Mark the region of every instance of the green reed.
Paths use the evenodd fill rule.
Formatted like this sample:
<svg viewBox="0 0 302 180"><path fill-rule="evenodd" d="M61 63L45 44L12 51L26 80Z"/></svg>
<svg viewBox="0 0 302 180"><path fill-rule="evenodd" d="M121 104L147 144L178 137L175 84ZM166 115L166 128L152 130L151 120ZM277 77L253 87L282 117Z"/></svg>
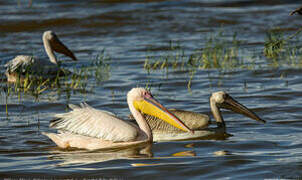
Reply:
<svg viewBox="0 0 302 180"><path fill-rule="evenodd" d="M152 71L164 71L168 73L170 69L175 71L180 70L185 70L192 74L192 71L208 69L228 70L237 69L255 69L285 66L298 67L302 67L302 60L301 56L302 44L300 43L299 36L302 30L302 28L299 29L291 35L286 35L278 27L268 31L263 46L263 53L258 51L250 52L249 48L241 47L245 42L238 40L236 32L231 37L226 35L226 33L221 30L217 33L212 34L210 37L204 40L203 48L194 50L193 53L186 53L184 49L179 42L175 43L170 43L170 47L163 53L159 55L153 55L147 54L144 65L144 69L149 73ZM266 64L255 63L258 60L266 59ZM249 58L246 52L251 56Z"/></svg>
<svg viewBox="0 0 302 180"><path fill-rule="evenodd" d="M239 41L236 34L234 34L232 40L227 40L223 32L222 31L217 34L211 36L206 42L203 48L195 50L195 52L190 54L186 54L184 49L182 49L179 43L175 46L170 46L168 53L160 56L153 56L147 55L144 65L144 69L149 72L153 70L164 70L168 71L168 68L171 68L175 70L181 70L204 69L210 69L214 68L223 69L230 69L244 66L244 60L240 59L239 52Z"/></svg>
<svg viewBox="0 0 302 180"><path fill-rule="evenodd" d="M148 71L149 72L152 70L168 70L169 67L172 67L174 69L181 69L185 68L185 65L188 60L185 58L187 58L184 51L178 42L173 43L172 41L169 42L169 46L167 49L168 53L161 56L160 57L147 55L144 65L144 69Z"/></svg>
<svg viewBox="0 0 302 180"><path fill-rule="evenodd" d="M252 65L248 65L240 55L240 51L239 47L242 42L237 39L237 35L235 32L232 37L227 37L223 31L219 31L219 32L212 35L204 41L204 45L201 49L197 49L192 52L194 53L186 53L184 49L178 41L174 43L170 42L168 47L165 52L158 56L152 56L148 54L145 61L144 65L144 69L149 73L153 71L164 71L168 75L170 71L183 71L188 77L187 85L187 89L191 92L192 83L195 75L198 70L212 69L229 70L240 68L248 68Z"/></svg>
<svg viewBox="0 0 302 180"><path fill-rule="evenodd" d="M256 70L266 68L266 69L283 67L302 68L302 44L299 36L302 30L301 28L291 34L278 28L275 28L268 31L264 41L262 50L260 52L258 48L253 50L250 46L243 41L239 40L235 32L232 36L226 35L226 33L221 30L217 33L212 34L209 38L205 39L202 48L191 51L188 54L182 46L180 42L172 43L160 54L150 55L151 50L147 53L144 65L144 68L149 74L154 71L164 71L167 75L172 71L183 71L188 78L187 87L190 92L193 80L197 71L211 69L216 69L220 72L228 71L232 71L239 69Z"/></svg>
<svg viewBox="0 0 302 180"><path fill-rule="evenodd" d="M269 31L268 31L266 35L267 35L266 40L264 44L264 50L263 48L264 55L268 58L277 58L280 54L284 48L286 42L283 34L277 31L271 30Z"/></svg>
<svg viewBox="0 0 302 180"><path fill-rule="evenodd" d="M244 64L243 60L240 59L239 54L239 47L238 47L240 42L237 39L237 34L234 34L232 40L228 40L223 37L225 37L222 31L216 35L213 36L207 40L204 48L200 50L197 50L196 53L192 54L188 62L190 64L194 67L196 67L199 69L214 69L212 68L221 69L231 69L240 67Z"/></svg>
<svg viewBox="0 0 302 180"><path fill-rule="evenodd" d="M110 71L110 67L111 57L107 55L106 56L105 50L102 50L100 54L96 57L94 61L92 61L92 65L94 66L94 70L91 72L93 73L92 75L97 83L99 83L103 81L108 79L110 75L109 73Z"/></svg>
<svg viewBox="0 0 302 180"><path fill-rule="evenodd" d="M267 59L269 65L274 67L287 66L293 67L296 68L301 68L302 66L301 49L302 45L300 42L300 38L298 35L302 32L302 28L299 29L294 33L290 35L285 35L285 34L280 28L276 28L267 32L267 35L266 40L264 44L264 50L263 48L264 55Z"/></svg>

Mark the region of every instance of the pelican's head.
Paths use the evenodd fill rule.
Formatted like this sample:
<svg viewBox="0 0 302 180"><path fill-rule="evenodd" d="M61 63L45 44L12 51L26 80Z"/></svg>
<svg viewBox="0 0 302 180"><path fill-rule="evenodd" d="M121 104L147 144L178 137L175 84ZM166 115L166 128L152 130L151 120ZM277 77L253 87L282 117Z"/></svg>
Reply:
<svg viewBox="0 0 302 180"><path fill-rule="evenodd" d="M46 52L48 55L51 61L52 62L56 64L57 64L57 60L53 52L54 51L58 53L60 53L65 55L71 58L71 59L76 61L77 60L73 53L60 41L56 34L52 31L45 31L43 34L43 41Z"/></svg>
<svg viewBox="0 0 302 180"><path fill-rule="evenodd" d="M194 132L190 129L180 120L173 114L170 112L162 105L156 100L152 96L151 92L143 88L133 88L132 90L128 92L127 98L128 104L132 103L135 109L141 112L158 118L163 120L177 128L178 128L184 131L192 132Z"/></svg>
<svg viewBox="0 0 302 180"><path fill-rule="evenodd" d="M265 123L265 120L263 120L254 113L254 112L238 102L230 96L230 95L223 91L219 91L219 92L212 93L212 96L210 97L210 101L216 103L217 107L227 109L237 113L239 113L246 116L251 118L252 119Z"/></svg>

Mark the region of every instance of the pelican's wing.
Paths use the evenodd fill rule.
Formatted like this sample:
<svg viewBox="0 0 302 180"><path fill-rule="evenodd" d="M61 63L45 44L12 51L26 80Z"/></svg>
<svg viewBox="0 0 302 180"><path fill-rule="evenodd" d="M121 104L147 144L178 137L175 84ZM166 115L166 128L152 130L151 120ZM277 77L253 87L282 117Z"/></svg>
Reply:
<svg viewBox="0 0 302 180"><path fill-rule="evenodd" d="M19 68L26 69L23 67L25 67L29 66L35 62L35 57L32 56L20 55L18 56L17 56L13 59L5 64L5 68L6 67L8 72L16 72ZM18 72L23 72L21 71L20 71Z"/></svg>
<svg viewBox="0 0 302 180"><path fill-rule="evenodd" d="M90 106L86 104L82 103L81 107L73 105L69 105L73 110L67 113L59 114L55 115L58 119L52 122L49 126L57 129L71 132L77 134L93 137L99 138L103 140L107 140L115 142L124 141L131 141L136 139L138 132L136 127L118 118L113 114L108 112L95 109Z"/></svg>
<svg viewBox="0 0 302 180"><path fill-rule="evenodd" d="M37 58L33 56L21 55L19 55L7 63L6 62L5 66L7 69L6 71L10 73L15 73L13 72L21 73L25 73L29 72L31 74L45 74L55 72L56 72L60 69L55 65L53 64L48 61L44 61Z"/></svg>

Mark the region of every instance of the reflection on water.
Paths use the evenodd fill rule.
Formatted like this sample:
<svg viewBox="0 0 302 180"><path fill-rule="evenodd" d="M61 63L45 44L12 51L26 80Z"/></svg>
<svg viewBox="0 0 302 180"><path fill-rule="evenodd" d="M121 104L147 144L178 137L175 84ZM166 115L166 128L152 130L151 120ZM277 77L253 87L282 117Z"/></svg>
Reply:
<svg viewBox="0 0 302 180"><path fill-rule="evenodd" d="M0 1L0 4L0 141L0 177L18 177L23 176L34 177L89 178L114 178L118 179L129 178L160 179L164 178L183 179L206 179L229 178L233 179L296 178L301 177L301 132L302 120L301 71L299 38L290 40L295 47L286 52L284 62L277 66L275 61L263 55L263 48L267 37L266 32L277 27L287 36L297 31L301 24L301 16L287 16L291 11L299 6L298 1L220 0L210 1L206 0L168 1L163 0L145 1L132 0L128 1L97 0L77 1L66 0L62 1L48 0L30 2L26 0ZM230 137L198 139L185 141L154 143L149 151L141 149L128 149L115 152L91 152L83 150L72 150L68 151L57 149L54 144L40 133L52 131L48 126L54 114L66 112L68 103L78 104L84 101L94 107L113 112L126 120L129 113L125 95L130 88L147 85L151 88L153 94L167 107L203 113L210 115L209 98L211 93L220 90L225 90L268 122L264 125L259 125L239 115L229 112L223 112ZM52 30L58 33L63 42L72 46L79 62L64 61L64 56L57 57L65 62L63 67L78 73L82 67L89 67L85 72L92 72L89 65L104 51L110 58L108 69L100 69L87 78L85 85L86 92L49 89L40 94L38 98L26 93L13 90L7 97L8 87L4 80L4 64L19 54L35 55L47 59L42 44L41 34L47 30ZM210 35L217 34L222 28L224 40L232 41L234 33L237 33L236 39L241 42L239 48L245 49L234 56L244 63L254 63L257 68L251 69L238 67L229 70L197 68L193 73L186 69L168 68L168 73L158 70L148 72L143 68L148 55L157 58L172 54L170 42L178 42L188 57L192 54L203 52ZM105 78L98 81L95 76L103 73Z"/></svg>
<svg viewBox="0 0 302 180"><path fill-rule="evenodd" d="M50 150L49 152L50 154L49 159L52 160L61 161L63 162L57 164L57 165L64 166L76 164L82 164L82 165L101 162L119 159L126 159L147 158L151 158L153 155L151 149L151 145L148 145L144 147L133 147L121 150L107 151L94 151L90 152L86 150L80 151L79 150L63 151L59 149Z"/></svg>

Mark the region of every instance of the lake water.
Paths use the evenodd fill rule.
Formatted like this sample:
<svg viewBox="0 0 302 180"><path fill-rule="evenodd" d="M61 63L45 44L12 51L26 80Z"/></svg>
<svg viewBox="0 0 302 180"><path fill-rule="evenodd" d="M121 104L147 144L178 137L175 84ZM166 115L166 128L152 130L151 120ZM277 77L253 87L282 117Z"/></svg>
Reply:
<svg viewBox="0 0 302 180"><path fill-rule="evenodd" d="M41 177L126 179L139 178L144 179L249 179L280 178L301 178L302 172L302 71L301 66L290 65L272 66L262 53L267 31L279 27L286 35L295 33L301 24L302 16L289 16L290 11L300 6L297 1L221 0L210 1L206 0L185 0L181 1L147 0L143 1L89 0L84 1L76 0L33 0L30 6L28 0L0 1L0 77L4 78L5 69L4 64L15 56L21 54L33 54L40 57L47 58L44 52L41 37L45 30L54 30L60 38L77 56L79 62L73 62L62 56L59 56L66 68L79 67L89 64L104 50L106 55L110 56L109 70L104 72L102 81L96 83L92 77L86 86L93 87L87 93L75 92L69 94L55 90L47 90L37 98L27 94L18 95L13 93L7 97L5 91L6 83L1 82L0 113L0 177ZM253 110L261 117L267 121L265 125L228 111L223 113L227 126L227 132L234 136L223 139L216 139L155 143L150 147L133 148L115 152L106 152L78 150L62 150L40 132L55 132L47 126L55 114L66 112L68 103L78 104L84 101L96 108L111 111L126 119L129 113L126 101L126 92L134 87L152 85L151 91L160 102L169 108L175 108L210 114L209 99L211 92L225 90L240 102ZM170 42L178 42L187 55L203 48L207 38L216 34L223 29L225 38L232 38L236 31L238 40L243 41L239 56L243 59L255 58L255 63L264 67L255 69L237 68L228 70L213 68L196 70L192 77L184 70L170 69L169 73L159 70L148 73L143 66L148 55L159 57L169 53ZM221 156L214 155L215 151L227 151L227 155ZM297 56L298 61L302 56ZM8 111L6 115L6 103Z"/></svg>

